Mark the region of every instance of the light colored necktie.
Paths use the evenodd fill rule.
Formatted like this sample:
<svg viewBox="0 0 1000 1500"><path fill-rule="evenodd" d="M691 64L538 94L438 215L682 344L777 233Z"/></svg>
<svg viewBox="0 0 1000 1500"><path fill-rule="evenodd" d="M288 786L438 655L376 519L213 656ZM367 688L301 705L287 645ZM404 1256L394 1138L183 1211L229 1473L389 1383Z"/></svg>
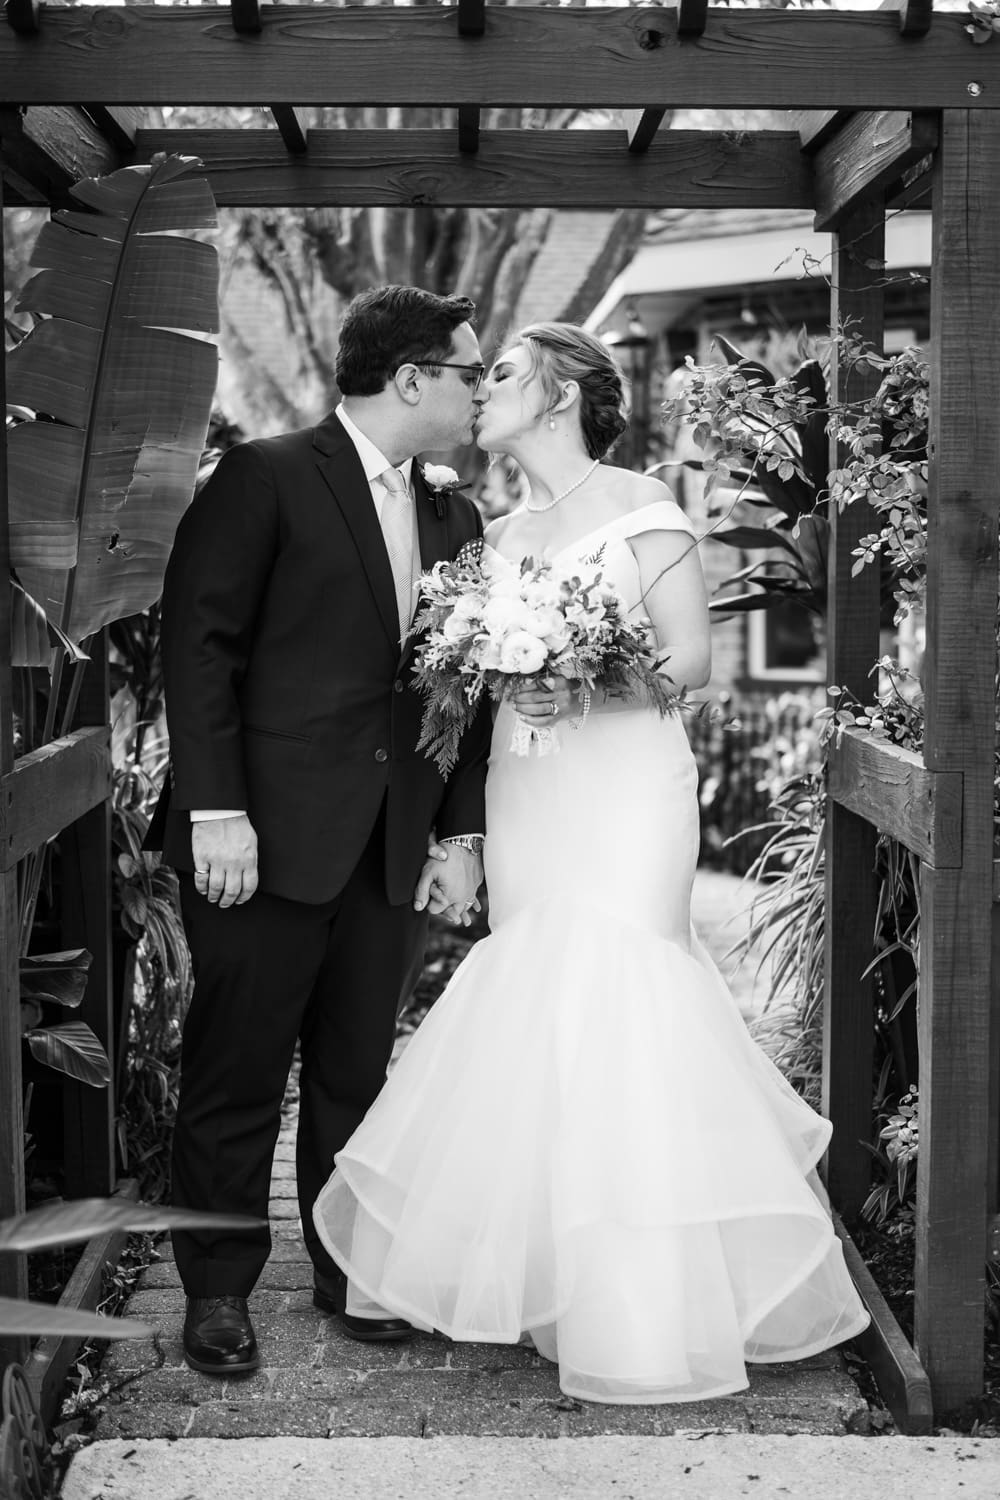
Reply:
<svg viewBox="0 0 1000 1500"><path fill-rule="evenodd" d="M405 480L398 469L391 467L378 476L386 491L381 512L381 525L394 581L400 625L400 637L408 630L412 617L414 600L413 587L413 517L411 496Z"/></svg>

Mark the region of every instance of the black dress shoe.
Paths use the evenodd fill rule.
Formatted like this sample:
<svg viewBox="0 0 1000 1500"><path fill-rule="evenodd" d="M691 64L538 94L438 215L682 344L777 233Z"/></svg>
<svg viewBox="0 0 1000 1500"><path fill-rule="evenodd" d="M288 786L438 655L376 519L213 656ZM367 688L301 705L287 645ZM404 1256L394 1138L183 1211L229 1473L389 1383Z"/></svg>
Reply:
<svg viewBox="0 0 1000 1500"><path fill-rule="evenodd" d="M183 1345L185 1360L189 1366L201 1372L224 1376L256 1370L259 1365L259 1352L245 1297L222 1296L207 1298L188 1298L183 1334Z"/></svg>
<svg viewBox="0 0 1000 1500"><path fill-rule="evenodd" d="M409 1338L413 1332L412 1325L402 1319L357 1317L346 1312L347 1277L342 1271L333 1277L324 1275L316 1271L314 1275L313 1304L323 1311L337 1316L345 1333L354 1340L369 1342L384 1342L399 1341Z"/></svg>

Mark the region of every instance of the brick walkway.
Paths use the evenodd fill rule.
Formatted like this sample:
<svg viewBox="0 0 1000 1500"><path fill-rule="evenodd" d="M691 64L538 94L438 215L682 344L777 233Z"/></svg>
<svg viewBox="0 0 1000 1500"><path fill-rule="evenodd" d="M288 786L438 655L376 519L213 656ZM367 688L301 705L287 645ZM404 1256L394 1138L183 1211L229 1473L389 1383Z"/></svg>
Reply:
<svg viewBox="0 0 1000 1500"><path fill-rule="evenodd" d="M112 1344L102 1367L113 1388L96 1432L98 1438L479 1436L576 1437L599 1435L664 1435L692 1430L731 1433L856 1433L868 1431L868 1408L836 1352L792 1365L759 1366L751 1371L749 1392L713 1401L670 1406L613 1406L581 1403L561 1395L554 1368L525 1346L453 1344L442 1338L418 1335L409 1343L385 1346L360 1344L341 1335L338 1323L311 1306L311 1269L301 1236L294 1185L295 1080L290 1083L271 1185L272 1255L250 1303L262 1355L262 1368L251 1376L223 1381L189 1370L183 1362L180 1336L184 1299L166 1244L162 1260L146 1271L125 1315L156 1325L154 1338ZM727 877L699 878L700 928L718 957L733 943L733 929L721 927L743 900ZM749 979L744 976L741 1004L752 1007Z"/></svg>

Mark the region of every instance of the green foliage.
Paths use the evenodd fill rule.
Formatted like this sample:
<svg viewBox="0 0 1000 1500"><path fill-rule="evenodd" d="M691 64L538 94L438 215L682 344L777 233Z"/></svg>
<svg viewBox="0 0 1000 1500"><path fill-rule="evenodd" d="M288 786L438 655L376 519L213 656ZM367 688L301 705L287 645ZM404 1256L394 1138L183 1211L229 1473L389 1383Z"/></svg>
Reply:
<svg viewBox="0 0 1000 1500"><path fill-rule="evenodd" d="M83 1001L92 955L84 949L22 957L19 964L22 1036L36 1060L82 1083L99 1088L105 1087L111 1080L111 1067L106 1051L90 1027L81 1021L42 1025L45 1005L76 1009Z"/></svg>

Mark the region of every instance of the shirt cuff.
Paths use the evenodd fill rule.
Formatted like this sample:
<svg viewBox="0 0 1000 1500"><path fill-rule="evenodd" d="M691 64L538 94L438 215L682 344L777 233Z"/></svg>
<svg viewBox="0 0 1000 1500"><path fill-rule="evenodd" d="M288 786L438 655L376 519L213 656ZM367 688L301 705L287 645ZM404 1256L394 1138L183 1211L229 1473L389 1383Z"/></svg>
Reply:
<svg viewBox="0 0 1000 1500"><path fill-rule="evenodd" d="M245 809L234 810L228 809L219 810L213 809L189 810L190 821L194 823L240 816L244 815Z"/></svg>

